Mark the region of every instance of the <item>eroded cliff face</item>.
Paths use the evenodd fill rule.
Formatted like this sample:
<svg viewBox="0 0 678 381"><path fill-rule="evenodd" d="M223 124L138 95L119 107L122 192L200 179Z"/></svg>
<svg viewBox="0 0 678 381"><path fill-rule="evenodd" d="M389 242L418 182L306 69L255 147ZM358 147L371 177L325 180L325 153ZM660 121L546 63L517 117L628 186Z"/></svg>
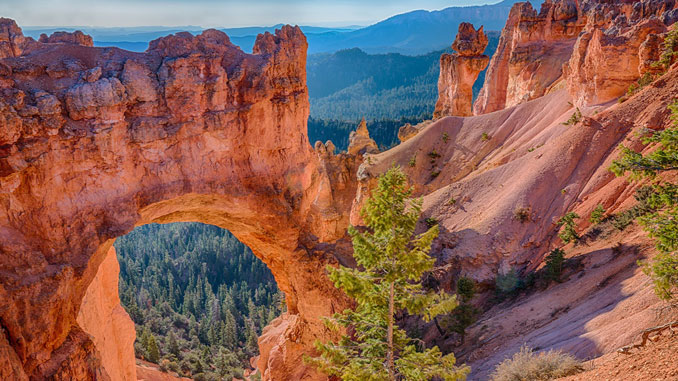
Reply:
<svg viewBox="0 0 678 381"><path fill-rule="evenodd" d="M489 65L484 85L474 104L474 114L484 114L510 107L543 96L548 88L561 77L561 67L570 57L572 50L582 26L577 2L573 0L546 1L542 4L541 11L537 12L529 2L515 4L511 10L505 27L502 31L498 47Z"/></svg>
<svg viewBox="0 0 678 381"><path fill-rule="evenodd" d="M288 27L258 37L252 54L244 53L221 32L210 29L197 36L180 33L153 41L146 53L133 53L114 48L94 48L77 35L39 43L23 36L13 20L0 21L0 216L0 319L2 323L3 376L9 371L8 379L90 379L106 377L107 351L81 329L76 319L88 289L116 238L139 225L152 222L197 221L227 228L269 266L287 299L289 315L278 318L274 325L284 324L288 329L261 353L269 360L260 364L268 379L319 378L301 362L302 352L312 349L313 340L328 336L319 318L346 306L344 299L324 276L324 265L334 263L347 251L343 239L356 183L350 179L361 159L344 155L330 157L311 148L306 130L309 106L305 81L306 41L299 28ZM269 366L282 360L296 366L274 369Z"/></svg>
<svg viewBox="0 0 678 381"><path fill-rule="evenodd" d="M115 247L110 247L94 278L88 287L80 307L76 322L92 339L101 359L101 366L112 380L129 381L137 381L134 348L134 342L136 338L136 333L134 323L121 305L118 293L118 285L120 268L116 256Z"/></svg>
<svg viewBox="0 0 678 381"><path fill-rule="evenodd" d="M440 55L440 73L438 81L438 90L439 94L433 115L435 119L444 116L472 116L472 87L481 71L487 67L490 58L483 54L488 42L482 26L477 30L470 23L461 23L455 40L452 47L457 53Z"/></svg>
<svg viewBox="0 0 678 381"><path fill-rule="evenodd" d="M498 48L489 65L484 85L474 105L475 114L490 113L534 99L566 86L578 107L603 103L618 97L648 69L643 66L649 59L659 40L656 35L664 32L666 27L678 20L678 12L675 1L606 2L594 0L546 0L538 13L529 2L514 4L501 35Z"/></svg>
<svg viewBox="0 0 678 381"><path fill-rule="evenodd" d="M585 28L577 40L571 58L563 67L568 90L577 105L584 106L604 103L623 95L631 84L644 74L654 70L650 64L657 60L664 34L669 26L678 20L678 10L674 1L646 1L615 6L605 5L590 7L587 15Z"/></svg>

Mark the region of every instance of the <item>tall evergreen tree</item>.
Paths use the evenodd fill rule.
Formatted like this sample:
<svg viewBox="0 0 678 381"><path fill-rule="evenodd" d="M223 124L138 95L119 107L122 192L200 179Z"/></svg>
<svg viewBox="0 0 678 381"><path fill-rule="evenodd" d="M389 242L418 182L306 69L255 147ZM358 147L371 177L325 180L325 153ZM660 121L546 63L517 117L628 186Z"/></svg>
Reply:
<svg viewBox="0 0 678 381"><path fill-rule="evenodd" d="M158 363L158 362L160 358L160 352L155 338L151 333L150 335L146 349L148 356L148 361L149 361L153 363Z"/></svg>
<svg viewBox="0 0 678 381"><path fill-rule="evenodd" d="M412 191L407 184L407 178L400 168L394 167L381 177L377 187L361 212L368 230L362 232L352 226L349 230L352 240L357 268L328 268L330 278L335 285L356 301L356 307L334 315L327 323L331 328L344 328L349 332L337 342L316 343L320 356L306 360L329 375L339 377L344 380L429 380L436 377L446 380L463 380L469 371L468 367L456 367L454 354L443 355L438 348L419 348L395 322L396 311L406 310L409 314L420 315L428 321L441 314L450 313L457 305L456 297L423 289L421 279L424 272L431 270L435 260L428 255L431 244L438 234L438 225L414 238L415 229L421 213L422 199L408 201Z"/></svg>
<svg viewBox="0 0 678 381"><path fill-rule="evenodd" d="M168 352L172 354L178 358L180 357L180 350L177 342L176 337L173 332L173 331L170 330L168 341Z"/></svg>

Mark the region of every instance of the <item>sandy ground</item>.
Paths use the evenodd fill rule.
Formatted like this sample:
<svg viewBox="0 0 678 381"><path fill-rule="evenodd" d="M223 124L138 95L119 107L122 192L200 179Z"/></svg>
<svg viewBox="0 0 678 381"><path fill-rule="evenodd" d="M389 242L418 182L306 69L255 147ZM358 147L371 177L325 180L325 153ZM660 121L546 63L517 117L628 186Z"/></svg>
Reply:
<svg viewBox="0 0 678 381"><path fill-rule="evenodd" d="M142 381L181 381L190 380L189 378L179 377L176 373L170 372L164 373L160 371L157 365L144 361L137 359L137 380Z"/></svg>
<svg viewBox="0 0 678 381"><path fill-rule="evenodd" d="M619 380L632 381L655 381L678 380L678 330L673 334L666 330L662 335L657 336L655 341L649 341L645 347L632 350L627 354L614 352L593 360L589 361L584 364L585 371L579 374L559 379L559 381L582 381L586 380L613 381Z"/></svg>

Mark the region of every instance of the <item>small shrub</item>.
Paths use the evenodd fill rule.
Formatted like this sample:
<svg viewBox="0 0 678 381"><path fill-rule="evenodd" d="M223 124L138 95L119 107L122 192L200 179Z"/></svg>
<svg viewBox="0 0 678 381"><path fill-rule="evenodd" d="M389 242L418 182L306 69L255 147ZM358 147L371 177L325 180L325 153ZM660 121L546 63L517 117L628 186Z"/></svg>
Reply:
<svg viewBox="0 0 678 381"><path fill-rule="evenodd" d="M531 210L529 207L519 207L514 210L514 219L515 219L521 223L529 222L530 218Z"/></svg>
<svg viewBox="0 0 678 381"><path fill-rule="evenodd" d="M439 223L437 219L430 217L428 219L427 217L424 221L426 225L429 229L438 224Z"/></svg>
<svg viewBox="0 0 678 381"><path fill-rule="evenodd" d="M452 206L456 205L457 201L455 198L451 198L448 202L447 204Z"/></svg>
<svg viewBox="0 0 678 381"><path fill-rule="evenodd" d="M499 273L495 280L495 286L498 292L502 294L510 294L517 290L520 282L520 280L514 268L503 274Z"/></svg>
<svg viewBox="0 0 678 381"><path fill-rule="evenodd" d="M431 172L431 178L433 179L437 178L440 174L440 171L439 170L435 170Z"/></svg>
<svg viewBox="0 0 678 381"><path fill-rule="evenodd" d="M415 167L416 165L416 155L413 155L409 160L408 165L409 163L409 167Z"/></svg>
<svg viewBox="0 0 678 381"><path fill-rule="evenodd" d="M565 195L567 192L568 191L564 188L562 189L561 190L561 194Z"/></svg>
<svg viewBox="0 0 678 381"><path fill-rule="evenodd" d="M428 153L428 156L431 158L432 162L441 157L441 155L434 149Z"/></svg>
<svg viewBox="0 0 678 381"><path fill-rule="evenodd" d="M564 126L576 125L581 122L582 118L582 114L579 108L576 108L576 110L567 121L562 123Z"/></svg>
<svg viewBox="0 0 678 381"><path fill-rule="evenodd" d="M162 359L159 365L159 370L164 373L167 373L169 369L169 367L170 361L167 359Z"/></svg>
<svg viewBox="0 0 678 381"><path fill-rule="evenodd" d="M580 216L573 212L569 212L559 219L558 225L562 226L561 230L558 234L562 241L567 244L572 241L578 241L580 238L575 229L575 224L574 220L580 218Z"/></svg>
<svg viewBox="0 0 678 381"><path fill-rule="evenodd" d="M670 31L667 34L664 40L662 52L658 61L654 63L654 66L660 68L664 71L668 70L668 69L678 55L678 24L674 24Z"/></svg>
<svg viewBox="0 0 678 381"><path fill-rule="evenodd" d="M442 135L442 139L444 143L447 143L449 139L449 137L448 133L444 132Z"/></svg>
<svg viewBox="0 0 678 381"><path fill-rule="evenodd" d="M590 218L590 222L595 225L595 224L599 224L602 220L604 216L605 212L605 210L601 204L598 204L591 213Z"/></svg>
<svg viewBox="0 0 678 381"><path fill-rule="evenodd" d="M177 362L173 361L172 361L168 364L168 368L170 371L177 372L179 371L179 365Z"/></svg>
<svg viewBox="0 0 678 381"><path fill-rule="evenodd" d="M634 195L637 203L629 209L612 216L612 224L617 230L622 231L632 223L633 223L636 218L645 216L652 213L656 210L657 202L661 200L656 200L655 188L652 186L644 186L637 189ZM663 192L658 187L657 189Z"/></svg>
<svg viewBox="0 0 678 381"><path fill-rule="evenodd" d="M556 248L547 255L545 259L545 278L550 281L555 281L559 282L561 277L563 266L564 260L564 256L565 252L560 248Z"/></svg>
<svg viewBox="0 0 678 381"><path fill-rule="evenodd" d="M461 276L457 281L456 286L456 291L459 298L462 303L466 303L472 299L475 294L476 290L475 282L470 278Z"/></svg>
<svg viewBox="0 0 678 381"><path fill-rule="evenodd" d="M456 287L456 293L460 303L451 313L442 319L442 325L446 330L450 330L460 335L461 341L463 344L465 337L465 332L467 328L475 322L479 312L480 311L469 303L475 294L476 290L474 281L467 277L461 277L457 280Z"/></svg>
<svg viewBox="0 0 678 381"><path fill-rule="evenodd" d="M636 83L631 84L627 90L626 95L625 94L626 100L632 96L654 81L655 77L652 73L647 72L638 79Z"/></svg>
<svg viewBox="0 0 678 381"><path fill-rule="evenodd" d="M477 321L478 309L471 305L464 303L456 307L451 314L444 318L443 323L446 329L450 330L460 335L462 344L464 343L465 337L465 332L467 328Z"/></svg>
<svg viewBox="0 0 678 381"><path fill-rule="evenodd" d="M481 141L485 142L490 140L491 138L492 137L485 132L483 132L481 136Z"/></svg>
<svg viewBox="0 0 678 381"><path fill-rule="evenodd" d="M545 144L541 143L543 144L540 144L534 147L530 148L526 151L531 152L532 152L539 148L543 146Z"/></svg>
<svg viewBox="0 0 678 381"><path fill-rule="evenodd" d="M522 291L531 289L535 285L536 277L535 272L530 272L523 277L521 277L515 269L512 268L505 273L498 273L495 279L495 296L497 301L501 301L507 298L512 298L518 295Z"/></svg>
<svg viewBox="0 0 678 381"><path fill-rule="evenodd" d="M570 354L559 351L552 350L545 352L535 353L530 347L524 346L511 357L506 359L497 366L491 377L491 381L506 381L549 380L574 374L582 370L580 362Z"/></svg>
<svg viewBox="0 0 678 381"><path fill-rule="evenodd" d="M632 210L629 210L613 215L611 223L612 223L613 227L620 231L622 231L627 227L633 222L635 218L634 214Z"/></svg>

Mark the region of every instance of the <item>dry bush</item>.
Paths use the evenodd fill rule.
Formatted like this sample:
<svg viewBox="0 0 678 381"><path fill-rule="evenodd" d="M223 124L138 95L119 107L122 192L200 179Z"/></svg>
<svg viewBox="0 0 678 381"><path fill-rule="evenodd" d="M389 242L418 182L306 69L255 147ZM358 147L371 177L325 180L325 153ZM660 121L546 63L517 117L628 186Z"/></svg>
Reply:
<svg viewBox="0 0 678 381"><path fill-rule="evenodd" d="M579 361L570 354L553 350L545 352L536 353L529 347L523 346L520 351L516 353L499 364L491 376L491 381L516 381L549 380L574 374L582 369Z"/></svg>
<svg viewBox="0 0 678 381"><path fill-rule="evenodd" d="M531 209L528 207L517 207L514 211L514 216L513 214L514 219L522 223L529 222L530 220Z"/></svg>

